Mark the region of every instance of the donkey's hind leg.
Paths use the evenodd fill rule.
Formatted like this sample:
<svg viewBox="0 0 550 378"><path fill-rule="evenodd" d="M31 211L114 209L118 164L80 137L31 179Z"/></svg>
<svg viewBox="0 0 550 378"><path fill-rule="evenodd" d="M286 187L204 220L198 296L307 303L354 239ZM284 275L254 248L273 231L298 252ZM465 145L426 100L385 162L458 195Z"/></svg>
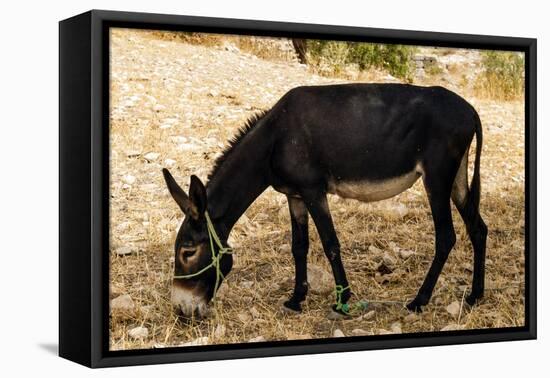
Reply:
<svg viewBox="0 0 550 378"><path fill-rule="evenodd" d="M456 165L453 170L452 164L449 164L445 167L434 167L430 169L425 168L425 175L423 176L424 184L429 199L435 230L435 255L431 265L423 283L415 299L408 304L407 308L412 311L419 312L422 310L422 306L428 304L433 292L433 290L449 254L454 245L456 240L456 236L453 225L450 203L451 189L456 170Z"/></svg>
<svg viewBox="0 0 550 378"><path fill-rule="evenodd" d="M292 231L292 253L295 264L295 282L294 291L290 299L284 303L285 308L295 311L301 311L301 303L306 297L308 291L307 272L307 256L309 244L308 227L308 214L307 209L303 200L289 195L287 197L289 206Z"/></svg>
<svg viewBox="0 0 550 378"><path fill-rule="evenodd" d="M485 264L487 227L480 215L478 210L469 198L470 192L468 188L468 153L466 153L463 158L453 185L451 197L461 216L464 222L474 250L474 264L472 286L471 292L466 299L467 303L472 305L483 296L484 288Z"/></svg>

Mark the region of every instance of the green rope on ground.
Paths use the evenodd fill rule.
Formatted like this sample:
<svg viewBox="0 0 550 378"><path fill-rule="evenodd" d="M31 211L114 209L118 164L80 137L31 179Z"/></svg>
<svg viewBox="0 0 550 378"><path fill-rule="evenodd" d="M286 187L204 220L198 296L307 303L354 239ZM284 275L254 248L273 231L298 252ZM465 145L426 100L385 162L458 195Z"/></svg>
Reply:
<svg viewBox="0 0 550 378"><path fill-rule="evenodd" d="M214 227L208 212L205 212L205 216L207 223L207 228L209 239L210 247L212 255L212 262L200 270L194 273L185 275L174 276L175 279L189 279L200 275L205 272L211 268L215 268L216 272L216 281L214 289L214 296L218 289L222 279L224 278L223 274L221 271L220 262L221 258L224 254L228 254L232 253L232 248L228 247L224 247L219 238ZM214 244L218 247L219 250L217 256L215 252Z"/></svg>
<svg viewBox="0 0 550 378"><path fill-rule="evenodd" d="M350 286L344 287L341 285L336 285L335 289L337 301L336 306L336 310L340 311L347 315L351 315L357 311L365 311L368 307L368 301L359 301L355 303L351 306L347 303L342 303L342 295L344 291L350 288Z"/></svg>

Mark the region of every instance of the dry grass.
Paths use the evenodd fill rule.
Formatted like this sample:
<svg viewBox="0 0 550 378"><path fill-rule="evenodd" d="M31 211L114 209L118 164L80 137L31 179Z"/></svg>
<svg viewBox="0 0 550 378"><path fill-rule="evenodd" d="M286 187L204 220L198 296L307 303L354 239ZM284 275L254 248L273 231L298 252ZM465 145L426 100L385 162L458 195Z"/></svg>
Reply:
<svg viewBox="0 0 550 378"><path fill-rule="evenodd" d="M444 309L454 301L461 301L471 279L472 250L458 213L453 212L458 239L434 292L432 301L420 316L408 316L401 304L413 298L422 281L433 256L433 227L429 209L421 182L399 196L379 203L367 204L330 197L330 204L341 243L343 259L355 297L388 303L373 303L373 314L350 320L328 320L327 314L334 299L330 286L321 294L309 294L302 315L292 316L280 312L281 303L292 291L293 263L289 249L290 227L285 197L271 190L266 191L247 211L234 228L230 239L236 248L234 269L222 286L213 314L205 320L186 323L178 321L169 303L175 233L182 216L164 186L160 168L168 166L185 189L192 172L205 179L213 161L226 141L253 112L269 107L290 88L303 84L332 83L336 80L318 76L296 63L263 60L242 52L188 43L177 38L160 38L152 32L115 30L111 39L111 250L129 246L134 253L125 256L111 255L111 297L129 293L136 308L127 314L111 314L110 347L115 350L184 345L189 342L228 343L246 342L259 336L272 340L331 337L336 327L349 336L355 328L370 333L435 331L449 325L470 329L519 326L524 324L524 168L523 101L503 103L473 98L464 87L461 92L479 110L484 127L481 212L490 230L487 248L487 290L485 299L473 309L463 306L458 316L453 316ZM316 232L311 225L309 263L330 272ZM381 276L376 270L385 252L396 260L392 274ZM137 326L148 327L149 335L142 339L132 339L127 332ZM370 81L386 81L386 74L371 73ZM399 249L414 251L413 255L405 259L399 257Z"/></svg>
<svg viewBox="0 0 550 378"><path fill-rule="evenodd" d="M476 83L475 88L480 96L497 100L513 100L520 99L524 96L525 84L525 57L523 53L494 51L484 51L482 55L483 57L483 71Z"/></svg>
<svg viewBox="0 0 550 378"><path fill-rule="evenodd" d="M239 51L245 54L250 54L260 58L275 61L293 62L297 61L293 46L290 40L280 38L228 35L208 33L175 32L159 31L141 31L158 40L182 42L189 44L220 48L229 51Z"/></svg>

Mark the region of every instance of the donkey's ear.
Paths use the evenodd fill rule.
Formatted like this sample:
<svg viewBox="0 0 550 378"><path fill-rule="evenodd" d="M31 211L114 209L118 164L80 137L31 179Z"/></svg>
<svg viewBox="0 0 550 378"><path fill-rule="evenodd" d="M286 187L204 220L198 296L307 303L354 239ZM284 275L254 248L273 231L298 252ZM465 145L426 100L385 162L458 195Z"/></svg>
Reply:
<svg viewBox="0 0 550 378"><path fill-rule="evenodd" d="M164 178L169 191L175 201L179 206L183 212L188 216L191 211L191 202L189 198L182 188L179 186L171 174L167 169L163 168L162 173L163 171Z"/></svg>
<svg viewBox="0 0 550 378"><path fill-rule="evenodd" d="M198 177L192 174L190 182L189 195L192 210L191 213L194 219L198 220L202 216L206 210L207 206L207 202L206 189L204 185Z"/></svg>

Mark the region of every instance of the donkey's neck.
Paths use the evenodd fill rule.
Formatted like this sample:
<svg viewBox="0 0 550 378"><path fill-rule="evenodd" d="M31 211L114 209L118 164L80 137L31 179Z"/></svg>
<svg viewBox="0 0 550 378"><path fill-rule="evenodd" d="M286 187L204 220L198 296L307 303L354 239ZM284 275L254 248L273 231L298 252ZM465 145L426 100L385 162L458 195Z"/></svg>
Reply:
<svg viewBox="0 0 550 378"><path fill-rule="evenodd" d="M226 240L234 225L246 210L269 185L270 156L273 143L273 137L261 119L259 124L248 130L243 134L238 142L224 153L228 155L222 159L207 184L208 211L222 238Z"/></svg>

